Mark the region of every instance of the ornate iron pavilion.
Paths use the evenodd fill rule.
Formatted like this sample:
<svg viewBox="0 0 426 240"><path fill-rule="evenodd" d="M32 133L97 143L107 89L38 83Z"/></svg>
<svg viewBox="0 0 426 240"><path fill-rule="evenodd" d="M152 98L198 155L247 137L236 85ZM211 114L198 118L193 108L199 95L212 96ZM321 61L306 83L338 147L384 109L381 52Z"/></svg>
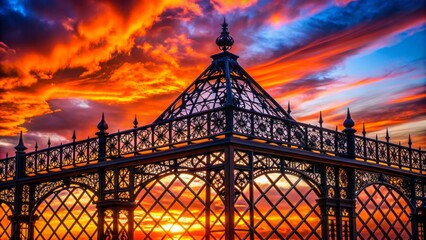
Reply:
<svg viewBox="0 0 426 240"><path fill-rule="evenodd" d="M228 52L233 44L224 21L222 34L215 40L222 52L212 56L212 63L166 110L153 124L139 127L136 118L133 129L112 134L107 133L108 126L103 115L98 127L97 137L76 142L75 132L70 143L39 150L27 153L21 134L15 156L0 160L0 239L411 239L424 239L426 188L426 153L420 149L412 149L410 140L407 147L391 143L388 133L385 141L367 138L364 127L361 136L355 135L354 123L348 110L343 132L324 128L321 114L318 127L295 121L290 115L290 108L286 111L241 68L237 61L238 56Z"/></svg>

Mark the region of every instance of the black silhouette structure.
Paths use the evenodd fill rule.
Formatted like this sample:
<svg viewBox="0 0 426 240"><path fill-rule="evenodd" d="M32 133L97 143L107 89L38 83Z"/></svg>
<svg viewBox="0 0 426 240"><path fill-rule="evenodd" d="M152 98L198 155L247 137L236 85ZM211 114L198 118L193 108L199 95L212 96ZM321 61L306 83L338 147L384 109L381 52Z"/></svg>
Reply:
<svg viewBox="0 0 426 240"><path fill-rule="evenodd" d="M259 85L247 73L237 62L238 56L229 52L234 42L224 21L222 31L216 42L222 52L212 56L212 63L152 124L140 127L135 117L133 129L110 134L103 113L95 138L77 141L75 132L70 143L46 148L27 152L21 133L15 156L0 160L0 239L383 239L424 239L426 188L426 153L420 149L413 149L410 138L407 147L391 143L388 133L385 141L367 138L364 126L361 135L355 135L354 123L348 109L343 131L324 128L321 112L318 126L301 123L292 118L290 106L286 111Z"/></svg>

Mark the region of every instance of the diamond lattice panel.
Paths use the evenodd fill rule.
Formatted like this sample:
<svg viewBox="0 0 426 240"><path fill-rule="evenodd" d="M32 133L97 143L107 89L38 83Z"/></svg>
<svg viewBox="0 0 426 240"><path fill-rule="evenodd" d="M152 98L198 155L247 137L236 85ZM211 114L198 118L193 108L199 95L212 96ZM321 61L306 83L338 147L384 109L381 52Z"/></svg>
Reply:
<svg viewBox="0 0 426 240"><path fill-rule="evenodd" d="M411 239L411 220L410 216L411 212L410 206L403 196L393 189L383 185L375 184L364 189L358 194L356 206L357 217L357 221L356 225L359 239Z"/></svg>
<svg viewBox="0 0 426 240"><path fill-rule="evenodd" d="M6 239L10 239L11 235L11 223L9 219L8 220L8 216L10 216L13 214L11 210L6 204L2 203L0 205L0 240Z"/></svg>
<svg viewBox="0 0 426 240"><path fill-rule="evenodd" d="M54 192L41 202L34 213L40 217L35 224L35 239L96 239L97 233L97 215L96 206L94 205L95 195L90 191L77 187L72 187Z"/></svg>
<svg viewBox="0 0 426 240"><path fill-rule="evenodd" d="M253 181L253 198L254 202L253 223L253 227L256 239L321 239L320 209L317 203L318 196L314 188L305 181L299 176L287 174L273 173L259 176ZM250 213L249 205L250 199L250 188L248 185L236 201L235 227L242 231L236 231L236 239L249 239Z"/></svg>
<svg viewBox="0 0 426 240"><path fill-rule="evenodd" d="M137 207L134 212L135 226L134 239L201 239L205 238L206 228L206 185L204 181L194 176L187 174L180 174L178 175L170 175L155 181L149 184L142 189L137 198ZM210 223L212 229L223 232L223 209L223 204L217 203L218 197L212 197L212 203ZM221 234L214 234L213 238L220 237Z"/></svg>

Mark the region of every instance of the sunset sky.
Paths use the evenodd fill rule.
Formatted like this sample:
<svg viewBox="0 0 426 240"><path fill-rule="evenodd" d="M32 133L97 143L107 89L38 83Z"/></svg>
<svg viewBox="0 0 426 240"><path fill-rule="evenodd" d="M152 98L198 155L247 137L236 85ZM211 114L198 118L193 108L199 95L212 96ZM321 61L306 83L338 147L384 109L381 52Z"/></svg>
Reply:
<svg viewBox="0 0 426 240"><path fill-rule="evenodd" d="M349 106L359 134L362 130L362 121L366 124L367 136L383 138L388 127L392 142L406 144L410 132L414 147L426 146L426 0L356 0L286 0L264 1L249 0L231 1L204 0L196 1L69 1L0 0L0 159L7 153L13 155L19 131L24 131L24 142L31 152L37 140L40 148L46 147L49 136L53 145L69 142L75 128L78 141L95 135L97 123L104 111L110 133L131 128L133 119L137 115L140 126L151 123L211 62L210 55L220 52L215 43L224 16L229 24L229 30L236 43L231 51L240 56L239 64L284 107L291 101L293 118L302 122L317 124L319 111L323 112L324 126L334 129L337 124L341 130L346 110Z"/></svg>

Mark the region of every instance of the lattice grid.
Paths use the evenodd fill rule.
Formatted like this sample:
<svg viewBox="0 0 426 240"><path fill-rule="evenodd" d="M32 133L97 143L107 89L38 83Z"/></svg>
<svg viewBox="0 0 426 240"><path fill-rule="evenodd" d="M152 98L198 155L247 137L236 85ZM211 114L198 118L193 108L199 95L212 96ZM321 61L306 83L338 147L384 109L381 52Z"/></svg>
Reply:
<svg viewBox="0 0 426 240"><path fill-rule="evenodd" d="M52 193L40 203L35 212L40 218L35 223L35 239L95 239L97 235L97 212L94 203L96 201L95 196L92 192L75 186L60 190Z"/></svg>
<svg viewBox="0 0 426 240"><path fill-rule="evenodd" d="M314 188L301 177L290 174L271 173L257 177L253 182L253 196L250 195L250 186L247 186L237 200L235 205L236 209L235 219L236 233L236 239L250 239L250 229L252 229L255 239L321 239L321 215L317 200L318 196ZM250 219L250 200L252 196L253 200L253 219ZM252 220L254 226L249 226Z"/></svg>
<svg viewBox="0 0 426 240"><path fill-rule="evenodd" d="M143 187L136 200L137 206L134 212L135 227L134 236L135 239L205 239L207 224L206 214L207 186L205 182L199 178L195 176L187 174L180 174L176 175L171 175L158 179ZM210 198L210 219L209 224L212 231L211 238L216 239L220 239L224 231L224 218L223 203L214 191L210 189L211 193Z"/></svg>
<svg viewBox="0 0 426 240"><path fill-rule="evenodd" d="M392 188L378 184L374 184L364 189L358 193L356 207L357 217L357 221L356 225L359 239L412 239L411 226L411 209L408 203L401 194Z"/></svg>

